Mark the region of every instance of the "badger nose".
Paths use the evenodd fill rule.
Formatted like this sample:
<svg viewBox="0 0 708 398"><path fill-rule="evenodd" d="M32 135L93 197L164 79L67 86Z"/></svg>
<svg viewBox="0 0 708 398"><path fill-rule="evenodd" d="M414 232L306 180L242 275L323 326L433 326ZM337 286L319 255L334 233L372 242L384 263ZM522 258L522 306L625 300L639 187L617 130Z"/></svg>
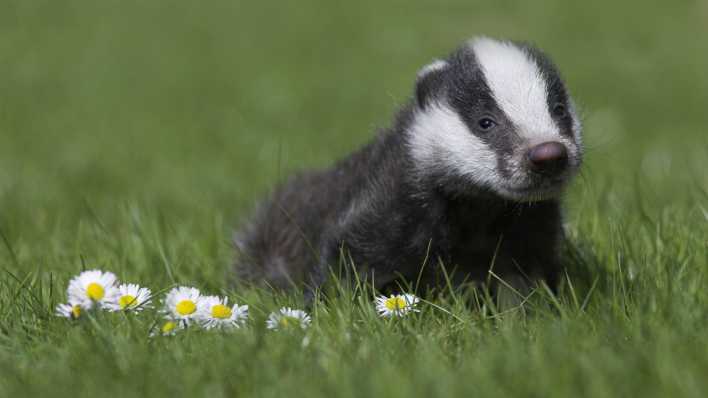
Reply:
<svg viewBox="0 0 708 398"><path fill-rule="evenodd" d="M528 152L527 156L532 170L542 174L554 174L558 173L564 169L568 162L568 154L565 145L558 142L546 142L531 148Z"/></svg>

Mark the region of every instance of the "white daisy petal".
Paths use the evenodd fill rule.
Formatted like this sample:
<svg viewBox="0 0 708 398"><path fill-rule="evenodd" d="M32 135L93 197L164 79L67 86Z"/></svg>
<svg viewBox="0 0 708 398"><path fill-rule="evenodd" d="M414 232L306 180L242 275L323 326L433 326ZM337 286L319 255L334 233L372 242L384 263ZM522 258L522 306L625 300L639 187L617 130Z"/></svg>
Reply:
<svg viewBox="0 0 708 398"><path fill-rule="evenodd" d="M134 284L121 284L116 289L110 300L106 304L106 308L112 311L130 310L136 312L148 307L151 305L151 293L150 289Z"/></svg>
<svg viewBox="0 0 708 398"><path fill-rule="evenodd" d="M163 311L169 319L182 322L188 324L199 319L199 308L202 297L198 289L190 287L181 286L176 287L169 291L165 298Z"/></svg>
<svg viewBox="0 0 708 398"><path fill-rule="evenodd" d="M274 312L270 314L266 322L267 328L273 330L288 329L294 327L298 327L305 330L311 322L310 316L305 311L294 309L287 307L283 307L278 312Z"/></svg>
<svg viewBox="0 0 708 398"><path fill-rule="evenodd" d="M375 298L375 302L377 311L381 317L405 316L410 312L419 312L419 310L415 308L419 301L419 298L412 294L404 294L400 295L391 295L387 297L383 295Z"/></svg>
<svg viewBox="0 0 708 398"><path fill-rule="evenodd" d="M227 297L209 296L202 296L198 311L198 318L201 325L206 329L220 328L218 329L238 328L243 325L248 317L248 305L240 306L236 304L229 306Z"/></svg>
<svg viewBox="0 0 708 398"><path fill-rule="evenodd" d="M95 305L102 309L113 297L116 292L115 284L117 279L114 273L97 270L90 270L83 272L71 280L68 287L67 292L69 300L81 304L82 308L90 309Z"/></svg>

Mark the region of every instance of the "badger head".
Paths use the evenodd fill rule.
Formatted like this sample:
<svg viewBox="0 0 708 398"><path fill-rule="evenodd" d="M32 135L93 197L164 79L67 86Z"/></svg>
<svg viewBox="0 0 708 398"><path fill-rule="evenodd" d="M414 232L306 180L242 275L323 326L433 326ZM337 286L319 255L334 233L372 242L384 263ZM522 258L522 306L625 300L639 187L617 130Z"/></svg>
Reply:
<svg viewBox="0 0 708 398"><path fill-rule="evenodd" d="M542 52L528 45L485 38L477 38L469 41L444 60L436 61L420 70L416 84L415 107L413 119L407 131L407 141L418 175L432 178L440 186L459 194L481 190L489 191L513 201L530 201L547 199L558 195L578 169L582 159L581 126L572 100L555 66Z"/></svg>

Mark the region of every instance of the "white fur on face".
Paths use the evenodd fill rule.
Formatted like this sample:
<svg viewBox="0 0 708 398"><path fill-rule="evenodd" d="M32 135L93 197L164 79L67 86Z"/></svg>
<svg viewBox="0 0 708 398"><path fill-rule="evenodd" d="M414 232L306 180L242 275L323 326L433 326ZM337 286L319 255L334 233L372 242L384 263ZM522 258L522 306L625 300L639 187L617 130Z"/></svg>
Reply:
<svg viewBox="0 0 708 398"><path fill-rule="evenodd" d="M573 138L562 135L548 108L548 85L538 65L525 50L511 43L485 38L478 38L469 42L494 100L499 108L515 126L510 133L519 135L522 140L515 140L513 151L501 158L499 153L472 132L457 111L442 99L418 110L410 127L408 144L421 176L433 172L466 179L479 188L488 188L504 197L514 200L537 200L557 194L563 184L540 181L532 176L526 161L527 150L535 145L551 141L563 143L568 148L570 165L564 179L572 175L579 164L581 155L581 128L573 102L569 100L568 108L572 118ZM425 67L419 73L418 78L449 66L443 61L436 61ZM498 169L501 159L505 165L504 173Z"/></svg>
<svg viewBox="0 0 708 398"><path fill-rule="evenodd" d="M503 42L487 38L479 38L471 41L471 46L493 96L499 107L516 126L520 135L524 138L538 143L546 141L559 140L560 132L549 112L547 102L548 90L546 82L540 70L534 60L523 50L511 43Z"/></svg>
<svg viewBox="0 0 708 398"><path fill-rule="evenodd" d="M477 137L471 133L466 125L457 113L447 105L439 103L435 103L426 109L416 114L414 123L412 124L409 144L411 152L419 168L427 173L431 170L440 170L446 173L464 177L481 186L498 186L499 177L496 171L497 160L495 152Z"/></svg>

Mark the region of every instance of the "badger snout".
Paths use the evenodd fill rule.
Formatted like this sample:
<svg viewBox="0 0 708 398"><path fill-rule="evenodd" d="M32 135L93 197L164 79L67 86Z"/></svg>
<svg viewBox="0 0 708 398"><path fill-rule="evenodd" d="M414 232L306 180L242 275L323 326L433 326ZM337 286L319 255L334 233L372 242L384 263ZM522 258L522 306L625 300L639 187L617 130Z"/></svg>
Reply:
<svg viewBox="0 0 708 398"><path fill-rule="evenodd" d="M549 141L537 145L530 148L526 155L527 162L531 171L546 176L554 176L560 174L565 171L568 165L568 151L565 145L559 142L553 141Z"/></svg>

